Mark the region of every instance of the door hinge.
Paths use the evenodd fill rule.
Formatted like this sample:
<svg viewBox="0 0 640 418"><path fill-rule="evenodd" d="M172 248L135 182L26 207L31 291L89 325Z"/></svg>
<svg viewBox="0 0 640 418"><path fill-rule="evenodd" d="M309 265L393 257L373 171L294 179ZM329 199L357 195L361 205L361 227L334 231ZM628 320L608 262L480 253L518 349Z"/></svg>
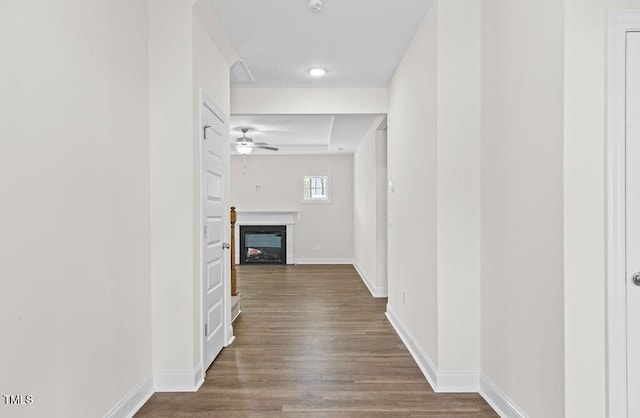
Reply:
<svg viewBox="0 0 640 418"><path fill-rule="evenodd" d="M205 332L205 336L208 336L208 325L209 324L205 323L205 327L204 332Z"/></svg>
<svg viewBox="0 0 640 418"><path fill-rule="evenodd" d="M203 236L206 240L207 238L207 227L208 226L204 225L203 230Z"/></svg>

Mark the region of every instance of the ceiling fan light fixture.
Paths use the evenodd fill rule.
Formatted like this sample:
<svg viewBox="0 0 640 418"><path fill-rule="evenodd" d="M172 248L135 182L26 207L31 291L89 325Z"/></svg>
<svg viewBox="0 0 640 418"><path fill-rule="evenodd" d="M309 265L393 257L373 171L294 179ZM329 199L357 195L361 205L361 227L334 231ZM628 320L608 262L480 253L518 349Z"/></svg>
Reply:
<svg viewBox="0 0 640 418"><path fill-rule="evenodd" d="M264 149L272 151L278 151L279 148L271 145L264 142L253 142L253 139L246 136L246 134L249 130L249 128L241 128L242 133L243 133L242 137L236 139L235 146L238 153L242 155L246 155L252 152L253 148L257 148Z"/></svg>
<svg viewBox="0 0 640 418"><path fill-rule="evenodd" d="M327 71L323 68L317 67L318 68L313 68L309 70L309 74L314 77L321 77L325 75Z"/></svg>
<svg viewBox="0 0 640 418"><path fill-rule="evenodd" d="M236 145L236 151L240 154L245 155L251 153L252 149L253 148L251 143L247 142L237 142Z"/></svg>

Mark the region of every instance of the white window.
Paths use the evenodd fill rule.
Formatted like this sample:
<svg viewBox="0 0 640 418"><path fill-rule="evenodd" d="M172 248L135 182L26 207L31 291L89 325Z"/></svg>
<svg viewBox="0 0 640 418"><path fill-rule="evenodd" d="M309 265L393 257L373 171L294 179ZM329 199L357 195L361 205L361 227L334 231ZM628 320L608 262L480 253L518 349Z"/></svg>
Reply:
<svg viewBox="0 0 640 418"><path fill-rule="evenodd" d="M328 175L302 175L302 196L304 202L309 202L330 203L330 179Z"/></svg>

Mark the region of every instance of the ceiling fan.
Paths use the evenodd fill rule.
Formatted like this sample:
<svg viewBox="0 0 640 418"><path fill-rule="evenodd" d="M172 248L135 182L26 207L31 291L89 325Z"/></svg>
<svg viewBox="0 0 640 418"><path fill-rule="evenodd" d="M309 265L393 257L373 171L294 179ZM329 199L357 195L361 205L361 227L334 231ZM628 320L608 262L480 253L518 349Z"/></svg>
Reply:
<svg viewBox="0 0 640 418"><path fill-rule="evenodd" d="M253 148L258 148L265 149L273 151L277 151L279 148L275 147L263 142L256 142L254 143L252 138L245 137L247 132L248 132L249 128L241 128L243 135L241 138L237 138L235 143L236 151L241 154L248 154L252 152Z"/></svg>

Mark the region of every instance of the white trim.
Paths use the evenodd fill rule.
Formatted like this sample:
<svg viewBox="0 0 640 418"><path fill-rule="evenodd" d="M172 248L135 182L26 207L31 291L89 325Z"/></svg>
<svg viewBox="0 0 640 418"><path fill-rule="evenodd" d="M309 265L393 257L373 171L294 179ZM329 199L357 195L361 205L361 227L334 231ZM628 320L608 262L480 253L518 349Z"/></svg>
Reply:
<svg viewBox="0 0 640 418"><path fill-rule="evenodd" d="M235 320L240 314L242 312L240 303L241 301L241 294L237 295L239 296L232 296L231 299L231 310L232 320L231 318L232 324ZM234 301L235 298L235 303ZM226 346L229 344L225 345Z"/></svg>
<svg viewBox="0 0 640 418"><path fill-rule="evenodd" d="M154 373L154 388L156 392L196 392L204 382L202 366L198 365L193 371L176 371L158 372Z"/></svg>
<svg viewBox="0 0 640 418"><path fill-rule="evenodd" d="M434 391L436 391L437 383L437 371L435 366L431 360L393 312L390 306L387 304L386 316L396 332L403 342L414 359Z"/></svg>
<svg viewBox="0 0 640 418"><path fill-rule="evenodd" d="M154 393L153 375L149 375L141 381L121 400L108 412L105 414L105 418L125 418L133 417L137 411L141 408Z"/></svg>
<svg viewBox="0 0 640 418"><path fill-rule="evenodd" d="M627 416L627 367L626 352L627 346L625 281L618 278L625 277L625 163L626 154L625 147L626 47L626 33L630 31L640 31L640 12L612 12L608 14L607 67L607 125L606 164L607 186L606 243L606 285L607 345L606 349L607 383L607 416L611 418Z"/></svg>
<svg viewBox="0 0 640 418"><path fill-rule="evenodd" d="M298 213L296 210L281 210L277 211L269 210L237 210L237 223L241 223L243 225L279 225L283 224L288 225L295 224Z"/></svg>
<svg viewBox="0 0 640 418"><path fill-rule="evenodd" d="M231 79L231 83L254 83L255 79L249 69L246 63L243 59L239 59L230 67Z"/></svg>
<svg viewBox="0 0 640 418"><path fill-rule="evenodd" d="M503 418L527 418L527 415L498 388L488 377L481 373L480 378L480 394L491 407Z"/></svg>
<svg viewBox="0 0 640 418"><path fill-rule="evenodd" d="M437 371L437 392L446 393L476 393L479 391L480 373L477 371L465 371L451 372Z"/></svg>
<svg viewBox="0 0 640 418"><path fill-rule="evenodd" d="M367 288L373 297L377 298L381 298L388 297L388 291L387 287L381 287L379 288L373 284L369 278L365 275L354 261L353 266Z"/></svg>
<svg viewBox="0 0 640 418"><path fill-rule="evenodd" d="M347 258L295 258L295 264L312 264L310 265L319 264L333 264L331 265L340 264L353 264L353 259Z"/></svg>
<svg viewBox="0 0 640 418"><path fill-rule="evenodd" d="M389 305L387 305L386 316L414 359L434 391L438 393L477 393L479 390L480 372L476 371L467 371L449 372L439 371L432 361L408 330L394 313Z"/></svg>
<svg viewBox="0 0 640 418"><path fill-rule="evenodd" d="M199 207L200 213L198 214L199 224L199 231L198 229L200 248L200 260L198 268L199 278L199 300L200 320L199 329L203 330L206 324L205 317L205 266L206 254L204 233L205 219L205 180L203 159L204 145L204 130L203 128L198 141L198 167L200 178L200 197ZM210 100L202 87L199 91L200 96L198 122L198 127L204 126L203 115L203 108L206 102ZM201 364L205 364L206 348L206 339L203 331L199 334L200 360ZM154 381L154 386L158 387L158 380L163 380L157 377Z"/></svg>
<svg viewBox="0 0 640 418"><path fill-rule="evenodd" d="M242 312L241 309L238 309L236 313L235 311L235 315L232 315L232 322L234 322L239 316ZM230 343L229 341L225 346L225 347L229 345Z"/></svg>
<svg viewBox="0 0 640 418"><path fill-rule="evenodd" d="M300 202L302 204L332 204L332 176L330 172L316 173L310 173L306 172L300 174L299 184ZM327 180L327 192L325 198L307 199L305 197L305 188L304 184L307 177L325 177Z"/></svg>

